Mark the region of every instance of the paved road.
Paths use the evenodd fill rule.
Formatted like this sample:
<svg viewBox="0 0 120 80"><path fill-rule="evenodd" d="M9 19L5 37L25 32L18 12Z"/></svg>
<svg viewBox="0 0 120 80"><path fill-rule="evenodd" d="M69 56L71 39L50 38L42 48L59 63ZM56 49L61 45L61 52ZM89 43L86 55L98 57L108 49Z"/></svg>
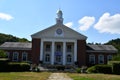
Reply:
<svg viewBox="0 0 120 80"><path fill-rule="evenodd" d="M52 73L47 80L74 80L72 79L65 74L66 73Z"/></svg>

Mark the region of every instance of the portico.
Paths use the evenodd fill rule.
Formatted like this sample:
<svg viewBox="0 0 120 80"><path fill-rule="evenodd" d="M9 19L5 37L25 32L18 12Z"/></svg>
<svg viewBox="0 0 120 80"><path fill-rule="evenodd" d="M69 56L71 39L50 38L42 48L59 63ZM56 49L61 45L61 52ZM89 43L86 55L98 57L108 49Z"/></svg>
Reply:
<svg viewBox="0 0 120 80"><path fill-rule="evenodd" d="M53 65L57 64L64 65L68 65L68 64L70 65L75 64L73 63L77 61L77 41L73 39L74 40L70 39L72 40L68 39L41 39L41 43L40 47L41 45L40 50L40 61L43 61L44 64L49 64Z"/></svg>
<svg viewBox="0 0 120 80"><path fill-rule="evenodd" d="M85 53L86 41L87 37L79 33L68 27L63 24L63 19L62 15L63 15L61 10L59 10L57 11L56 24L53 25L49 27L48 28L38 32L32 35L31 34L32 39L32 43L33 49L32 51L34 55L32 56L35 57L35 58L32 59L33 63L35 63L39 64L39 61L43 63L43 64L58 65L74 65L76 61L77 62L79 66L84 65L85 63ZM36 58L35 54L36 56L37 54L37 58Z"/></svg>

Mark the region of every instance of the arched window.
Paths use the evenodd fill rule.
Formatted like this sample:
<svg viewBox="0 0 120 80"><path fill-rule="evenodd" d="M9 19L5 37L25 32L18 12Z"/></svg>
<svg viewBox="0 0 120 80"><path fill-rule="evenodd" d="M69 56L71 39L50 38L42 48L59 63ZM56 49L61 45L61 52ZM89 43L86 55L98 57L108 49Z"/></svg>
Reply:
<svg viewBox="0 0 120 80"><path fill-rule="evenodd" d="M72 62L72 57L69 53L69 55L67 55L67 62L70 62L68 63Z"/></svg>
<svg viewBox="0 0 120 80"><path fill-rule="evenodd" d="M98 58L98 63L100 64L104 64L104 55L99 55Z"/></svg>
<svg viewBox="0 0 120 80"><path fill-rule="evenodd" d="M13 61L18 61L18 59L19 53L17 52L13 52Z"/></svg>
<svg viewBox="0 0 120 80"><path fill-rule="evenodd" d="M45 57L45 62L50 62L50 54L46 54Z"/></svg>
<svg viewBox="0 0 120 80"><path fill-rule="evenodd" d="M95 55L91 54L93 55L89 55L89 63L91 64L95 64Z"/></svg>
<svg viewBox="0 0 120 80"><path fill-rule="evenodd" d="M27 61L27 56L29 55L25 52L23 52L22 55L22 61Z"/></svg>
<svg viewBox="0 0 120 80"><path fill-rule="evenodd" d="M112 55L108 55L107 57L107 61L113 60L112 59Z"/></svg>

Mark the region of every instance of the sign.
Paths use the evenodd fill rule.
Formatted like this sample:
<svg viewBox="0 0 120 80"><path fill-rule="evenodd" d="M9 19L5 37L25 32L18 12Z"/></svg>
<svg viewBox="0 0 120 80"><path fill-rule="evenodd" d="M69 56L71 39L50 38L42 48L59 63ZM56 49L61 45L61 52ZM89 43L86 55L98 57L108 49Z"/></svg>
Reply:
<svg viewBox="0 0 120 80"><path fill-rule="evenodd" d="M62 56L62 52L55 52L55 55L58 56Z"/></svg>

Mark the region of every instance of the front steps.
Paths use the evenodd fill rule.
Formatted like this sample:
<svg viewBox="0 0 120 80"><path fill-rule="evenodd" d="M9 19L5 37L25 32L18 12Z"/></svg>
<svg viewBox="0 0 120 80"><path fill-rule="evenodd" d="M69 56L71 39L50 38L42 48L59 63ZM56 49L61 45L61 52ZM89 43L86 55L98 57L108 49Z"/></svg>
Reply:
<svg viewBox="0 0 120 80"><path fill-rule="evenodd" d="M44 64L46 65L38 65L38 67L40 70L41 71L50 71L59 72L57 71L61 72L59 71L66 72L75 72L77 67L70 65L64 65L66 66L62 65L48 65Z"/></svg>

